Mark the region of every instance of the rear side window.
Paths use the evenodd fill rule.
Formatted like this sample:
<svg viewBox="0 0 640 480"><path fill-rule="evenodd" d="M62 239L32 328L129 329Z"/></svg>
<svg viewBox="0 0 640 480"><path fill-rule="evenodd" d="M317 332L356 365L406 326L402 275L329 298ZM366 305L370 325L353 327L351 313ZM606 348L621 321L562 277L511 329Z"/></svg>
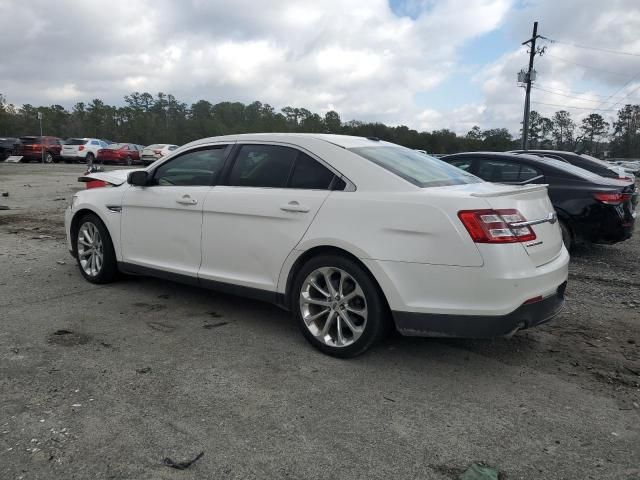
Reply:
<svg viewBox="0 0 640 480"><path fill-rule="evenodd" d="M91 145L95 145L99 146L100 144L100 142L96 140L92 140L94 141L91 141Z"/></svg>
<svg viewBox="0 0 640 480"><path fill-rule="evenodd" d="M158 167L154 174L152 184L160 186L210 186L216 180L224 162L226 146L220 146L186 153L165 163Z"/></svg>
<svg viewBox="0 0 640 480"><path fill-rule="evenodd" d="M271 145L243 145L239 151L229 177L229 184L233 186L260 187L285 188L294 162L299 152L293 148Z"/></svg>
<svg viewBox="0 0 640 480"><path fill-rule="evenodd" d="M307 154L300 152L296 161L294 168L288 187L299 189L321 189L325 190L329 188L334 177L333 172Z"/></svg>
<svg viewBox="0 0 640 480"><path fill-rule="evenodd" d="M478 168L477 173L479 177L490 182L503 183L513 183L526 181L542 174L533 167L519 163L495 159L493 160L482 160Z"/></svg>
<svg viewBox="0 0 640 480"><path fill-rule="evenodd" d="M465 159L446 160L445 161L451 165L468 172L471 170L473 160L470 158L463 158Z"/></svg>
<svg viewBox="0 0 640 480"><path fill-rule="evenodd" d="M421 187L427 187L446 186L482 182L475 176L434 157L399 146L386 145L371 147L360 147L348 149L351 151L415 185Z"/></svg>

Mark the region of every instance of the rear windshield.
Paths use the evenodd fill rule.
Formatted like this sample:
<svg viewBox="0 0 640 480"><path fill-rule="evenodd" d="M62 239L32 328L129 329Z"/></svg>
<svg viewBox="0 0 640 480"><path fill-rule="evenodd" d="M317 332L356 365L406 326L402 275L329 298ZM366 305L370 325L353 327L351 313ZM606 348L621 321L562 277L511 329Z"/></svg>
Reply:
<svg viewBox="0 0 640 480"><path fill-rule="evenodd" d="M548 164L552 165L558 169L574 175L580 178L591 181L596 182L603 180L601 176L588 170L581 168L570 163L553 158L549 157L540 157Z"/></svg>
<svg viewBox="0 0 640 480"><path fill-rule="evenodd" d="M429 187L446 186L484 182L481 179L441 160L410 149L398 146L385 145L383 146L350 148L349 150L367 159L415 185L421 187Z"/></svg>
<svg viewBox="0 0 640 480"><path fill-rule="evenodd" d="M116 143L114 144L110 144L105 148L115 150L125 147L128 144L120 143Z"/></svg>
<svg viewBox="0 0 640 480"><path fill-rule="evenodd" d="M165 147L167 145L165 144L152 144L154 145L150 145L144 148L148 149L161 149Z"/></svg>
<svg viewBox="0 0 640 480"><path fill-rule="evenodd" d="M66 146L67 145L84 145L89 142L87 141L89 140L76 138L72 138L65 141Z"/></svg>
<svg viewBox="0 0 640 480"><path fill-rule="evenodd" d="M20 141L24 144L29 145L31 144L42 143L40 137L20 137Z"/></svg>

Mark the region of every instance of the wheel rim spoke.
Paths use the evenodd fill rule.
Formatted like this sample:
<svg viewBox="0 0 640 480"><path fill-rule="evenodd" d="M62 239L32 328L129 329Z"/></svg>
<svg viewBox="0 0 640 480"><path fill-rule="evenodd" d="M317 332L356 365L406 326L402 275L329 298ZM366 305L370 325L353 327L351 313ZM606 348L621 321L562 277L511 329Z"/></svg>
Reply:
<svg viewBox="0 0 640 480"><path fill-rule="evenodd" d="M331 297L329 292L318 285L316 280L311 280L310 283L310 285L314 288L322 295L327 298Z"/></svg>

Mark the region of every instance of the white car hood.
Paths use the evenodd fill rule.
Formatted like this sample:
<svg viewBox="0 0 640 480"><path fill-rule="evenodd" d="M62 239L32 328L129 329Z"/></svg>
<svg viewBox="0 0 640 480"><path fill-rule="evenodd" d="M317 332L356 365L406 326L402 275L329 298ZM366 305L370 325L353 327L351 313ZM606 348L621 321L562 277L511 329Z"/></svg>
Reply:
<svg viewBox="0 0 640 480"><path fill-rule="evenodd" d="M78 182L88 182L94 180L100 180L108 183L112 185L117 186L124 184L127 180L129 174L134 171L145 170L143 169L124 169L122 170L117 170L105 172L97 172L84 175L78 178Z"/></svg>

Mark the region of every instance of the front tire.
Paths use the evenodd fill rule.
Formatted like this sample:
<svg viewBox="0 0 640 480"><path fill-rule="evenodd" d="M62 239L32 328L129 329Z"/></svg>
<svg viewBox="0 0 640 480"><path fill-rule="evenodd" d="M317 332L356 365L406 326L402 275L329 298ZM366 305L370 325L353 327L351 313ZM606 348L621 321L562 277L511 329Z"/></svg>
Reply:
<svg viewBox="0 0 640 480"><path fill-rule="evenodd" d="M305 263L297 274L293 283L290 297L292 313L306 339L316 348L326 354L341 358L351 358L362 354L383 337L387 330L388 320L388 310L381 291L369 273L355 261L338 255L323 255L311 259Z"/></svg>
<svg viewBox="0 0 640 480"><path fill-rule="evenodd" d="M127 156L126 159L126 163L129 167L130 166L133 164L132 158L129 156Z"/></svg>
<svg viewBox="0 0 640 480"><path fill-rule="evenodd" d="M54 162L54 157L52 153L50 152L46 152L44 159L45 163L50 164Z"/></svg>
<svg viewBox="0 0 640 480"><path fill-rule="evenodd" d="M101 284L112 282L117 277L117 263L113 246L108 230L101 220L94 214L85 214L80 218L77 229L74 236L75 242L76 259L81 273L86 280L92 283Z"/></svg>

